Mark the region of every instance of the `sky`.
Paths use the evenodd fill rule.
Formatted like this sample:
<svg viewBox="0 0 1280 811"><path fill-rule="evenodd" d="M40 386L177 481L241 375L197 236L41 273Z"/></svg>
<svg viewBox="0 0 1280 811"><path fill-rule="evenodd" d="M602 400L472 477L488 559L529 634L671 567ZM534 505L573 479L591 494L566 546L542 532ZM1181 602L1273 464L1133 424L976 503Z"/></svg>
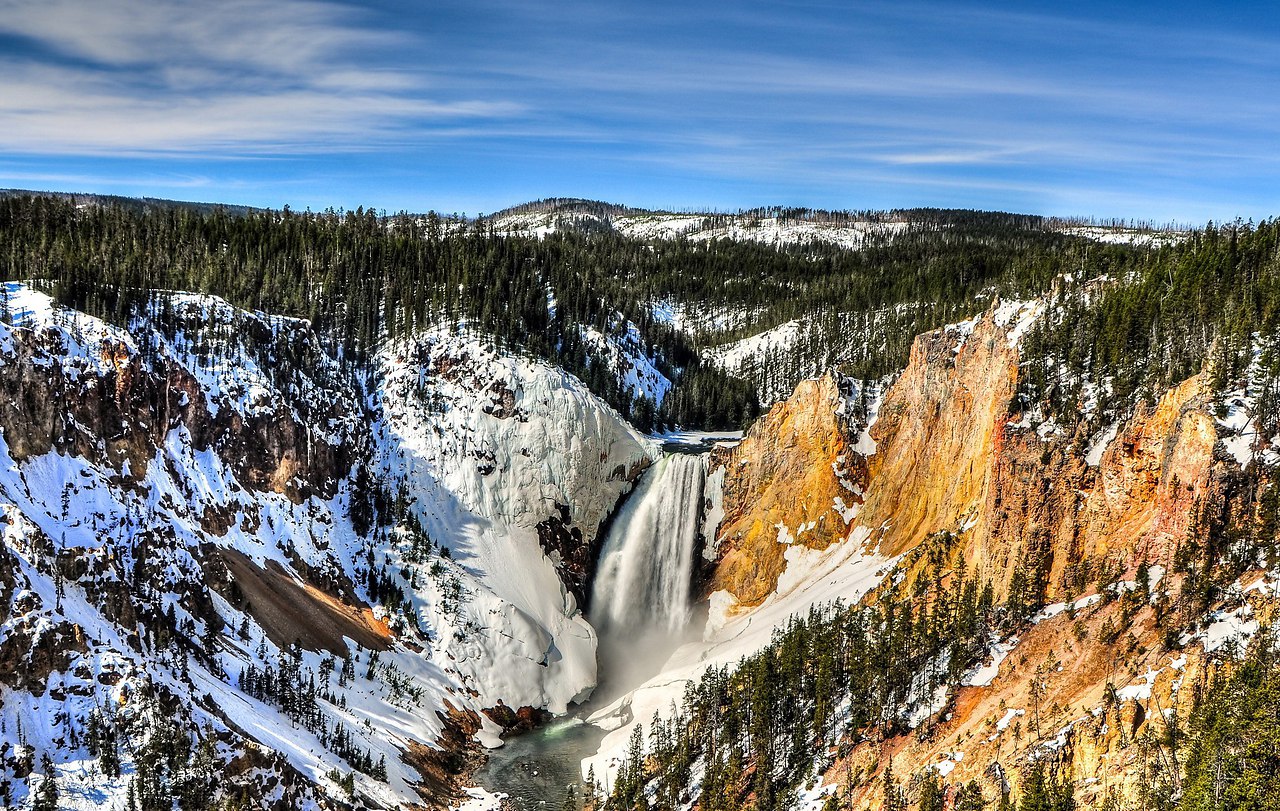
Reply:
<svg viewBox="0 0 1280 811"><path fill-rule="evenodd" d="M0 187L120 194L304 209L346 208L481 213L544 197L583 197L650 208L724 210L775 204L846 210L938 206L1192 224L1280 215L1280 20L1271 3L1041 2L608 2L511 0L327 2L311 0L0 0Z"/></svg>

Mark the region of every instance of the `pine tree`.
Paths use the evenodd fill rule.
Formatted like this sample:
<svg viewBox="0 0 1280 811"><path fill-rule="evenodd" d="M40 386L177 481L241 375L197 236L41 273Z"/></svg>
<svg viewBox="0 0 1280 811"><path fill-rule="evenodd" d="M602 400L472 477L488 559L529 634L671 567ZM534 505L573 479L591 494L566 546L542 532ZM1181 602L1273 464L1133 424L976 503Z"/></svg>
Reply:
<svg viewBox="0 0 1280 811"><path fill-rule="evenodd" d="M42 780L33 795L31 811L57 811L59 807L59 792L56 769L48 753L43 753L41 761Z"/></svg>
<svg viewBox="0 0 1280 811"><path fill-rule="evenodd" d="M922 777L919 788L918 811L943 811L945 805L946 793L938 778L937 773L928 769Z"/></svg>

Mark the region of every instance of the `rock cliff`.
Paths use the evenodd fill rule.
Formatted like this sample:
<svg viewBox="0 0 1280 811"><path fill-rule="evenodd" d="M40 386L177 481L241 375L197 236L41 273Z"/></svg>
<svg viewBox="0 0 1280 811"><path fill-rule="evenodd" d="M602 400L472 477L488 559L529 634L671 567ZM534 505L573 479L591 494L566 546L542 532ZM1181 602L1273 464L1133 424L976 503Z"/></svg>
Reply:
<svg viewBox="0 0 1280 811"><path fill-rule="evenodd" d="M1168 603L1183 581L1173 573L1178 552L1216 523L1247 514L1252 500L1237 460L1224 451L1204 377L1192 377L1106 426L1085 417L1064 428L1019 395L1020 336L1042 311L1032 303L996 305L975 320L918 336L908 365L873 403L859 402L850 385L830 376L804 382L749 431L741 444L713 460L723 468L724 519L718 534L718 557L707 590L729 592L746 608L766 601L787 568L786 549L796 544L819 550L846 541L903 561L908 583L924 565L909 553L940 532L958 536L955 552L933 576L945 578L960 570L988 583L998 604L1049 606L1027 620L1027 631L994 646L990 673L930 708L914 734L860 745L827 772L827 782L851 784L857 807L878 808L877 777L890 756L899 776L934 767L951 782L978 779L993 793L1019 781L1019 769L1039 757L1066 758L1084 807L1100 807L1110 793L1131 797L1143 764L1136 741L1160 732L1165 715L1189 711L1190 684L1201 685L1217 665L1223 638L1245 638L1257 627L1254 615L1271 610L1275 589L1263 582L1218 604L1181 643L1167 639ZM1137 601L1130 595L1139 571L1158 580Z"/></svg>

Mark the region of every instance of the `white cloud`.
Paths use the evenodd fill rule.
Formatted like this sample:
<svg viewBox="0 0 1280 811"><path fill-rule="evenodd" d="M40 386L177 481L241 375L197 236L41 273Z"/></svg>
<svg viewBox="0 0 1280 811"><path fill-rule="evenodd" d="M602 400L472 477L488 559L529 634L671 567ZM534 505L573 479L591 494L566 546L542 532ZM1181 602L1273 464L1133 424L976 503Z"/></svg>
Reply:
<svg viewBox="0 0 1280 811"><path fill-rule="evenodd" d="M23 39L36 46L0 59L0 118L0 148L13 152L44 154L146 154L160 152L245 153L366 148L402 134L409 125L455 124L467 120L516 116L524 107L504 100L452 98L431 88L422 74L375 66L383 51L410 46L402 35L363 27L350 9L306 0L247 0L210 4L163 0L55 0L34 3L23 0L0 0L0 33Z"/></svg>

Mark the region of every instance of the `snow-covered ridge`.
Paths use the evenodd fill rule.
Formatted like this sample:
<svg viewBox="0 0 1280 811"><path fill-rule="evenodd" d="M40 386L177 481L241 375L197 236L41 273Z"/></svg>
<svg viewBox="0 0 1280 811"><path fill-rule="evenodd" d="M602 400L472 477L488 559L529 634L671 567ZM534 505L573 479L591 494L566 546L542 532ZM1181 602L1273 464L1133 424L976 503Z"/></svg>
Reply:
<svg viewBox="0 0 1280 811"><path fill-rule="evenodd" d="M1105 244L1116 244L1158 248L1176 244L1187 238L1187 234L1174 231L1106 226L1067 226L1058 229L1062 234L1081 237Z"/></svg>
<svg viewBox="0 0 1280 811"><path fill-rule="evenodd" d="M889 239L907 230L912 224L904 221L848 220L832 222L785 219L744 214L723 215L688 213L631 213L609 217L584 212L536 211L502 216L493 221L494 230L502 234L542 237L567 228L612 230L624 236L645 240L684 238L693 241L708 241L717 239L749 241L772 245L787 246L821 242L849 249L861 248L870 241Z"/></svg>

